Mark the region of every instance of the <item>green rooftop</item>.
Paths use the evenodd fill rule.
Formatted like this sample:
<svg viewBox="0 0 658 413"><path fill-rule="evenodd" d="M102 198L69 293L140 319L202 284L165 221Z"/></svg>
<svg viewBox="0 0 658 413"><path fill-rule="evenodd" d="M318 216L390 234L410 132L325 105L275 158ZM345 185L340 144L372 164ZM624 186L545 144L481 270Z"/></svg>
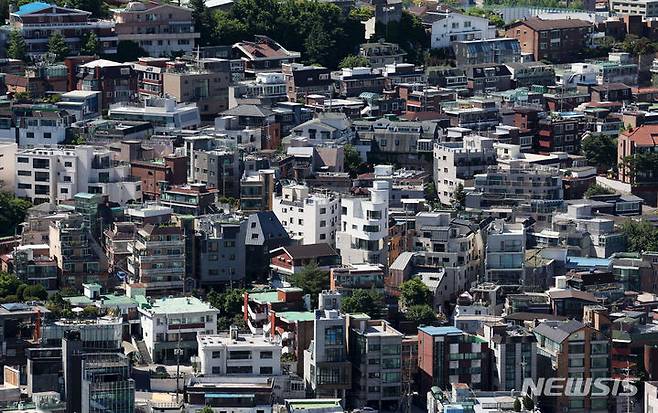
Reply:
<svg viewBox="0 0 658 413"><path fill-rule="evenodd" d="M72 306L77 307L82 307L86 306L93 305L93 301L91 300L87 297L83 295L81 296L77 296L63 297L64 300L69 302Z"/></svg>
<svg viewBox="0 0 658 413"><path fill-rule="evenodd" d="M101 297L103 301L103 306L124 305L137 305L137 300L132 298L125 295L102 295Z"/></svg>
<svg viewBox="0 0 658 413"><path fill-rule="evenodd" d="M284 320L289 322L304 321L310 321L315 319L315 314L311 311L288 311L284 312L276 312L276 316Z"/></svg>
<svg viewBox="0 0 658 413"><path fill-rule="evenodd" d="M201 300L195 297L175 297L173 298L163 298L155 300L152 304L147 304L142 307L147 313L154 314L177 314L194 313L208 311L220 312L208 303Z"/></svg>
<svg viewBox="0 0 658 413"><path fill-rule="evenodd" d="M277 291L268 291L264 292L249 293L249 299L261 303L271 303L280 302Z"/></svg>

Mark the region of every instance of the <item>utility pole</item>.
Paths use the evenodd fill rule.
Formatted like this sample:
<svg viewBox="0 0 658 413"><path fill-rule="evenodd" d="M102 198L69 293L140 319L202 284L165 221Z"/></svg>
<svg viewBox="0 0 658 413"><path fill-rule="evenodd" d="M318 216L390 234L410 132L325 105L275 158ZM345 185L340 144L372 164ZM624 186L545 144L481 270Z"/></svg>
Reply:
<svg viewBox="0 0 658 413"><path fill-rule="evenodd" d="M181 344L182 333L181 332L179 328L178 337L178 342L177 347L174 352L177 358L176 377L176 402L178 405L179 401L179 389L180 367L180 357L182 353Z"/></svg>

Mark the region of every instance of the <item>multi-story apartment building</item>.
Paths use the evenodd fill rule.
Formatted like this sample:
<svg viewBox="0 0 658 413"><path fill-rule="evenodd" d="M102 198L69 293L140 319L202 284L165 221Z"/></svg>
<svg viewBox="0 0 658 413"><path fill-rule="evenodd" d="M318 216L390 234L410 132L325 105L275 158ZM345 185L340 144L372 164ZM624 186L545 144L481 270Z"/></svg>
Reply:
<svg viewBox="0 0 658 413"><path fill-rule="evenodd" d="M380 39L376 42L364 43L360 45L359 51L359 55L368 59L368 67L379 68L391 64L402 63L406 54L406 52L400 48L399 44L385 42L384 39Z"/></svg>
<svg viewBox="0 0 658 413"><path fill-rule="evenodd" d="M48 202L53 203L60 201L72 199L77 193L82 192L106 195L110 201L124 204L130 201L142 201L141 182L130 175L130 165L112 160L112 152L108 148L85 145L80 145L73 147L38 147L20 150L16 154L16 195L30 200L34 203Z"/></svg>
<svg viewBox="0 0 658 413"><path fill-rule="evenodd" d="M653 171L648 170L634 169L624 165L624 162L629 159L637 158L645 154L655 152L657 144L653 137L658 134L658 125L650 124L646 124L636 128L624 131L618 135L618 145L617 163L622 166L619 167L619 179L623 182L638 185L655 185L657 178L653 175Z"/></svg>
<svg viewBox="0 0 658 413"><path fill-rule="evenodd" d="M496 156L493 139L477 136L464 136L461 142L438 142L434 144L433 157L433 178L438 198L442 204L449 205L454 202L453 195L458 186L467 187L471 186L474 176L485 171L487 167L496 163Z"/></svg>
<svg viewBox="0 0 658 413"><path fill-rule="evenodd" d="M533 55L535 61L546 60L557 63L574 61L588 44L593 25L587 21L576 19L556 19L544 20L536 17L513 23L507 28L506 35L509 38L517 39L521 47L521 52Z"/></svg>
<svg viewBox="0 0 658 413"><path fill-rule="evenodd" d="M569 243L571 248L580 247L579 256L589 256L603 258L607 258L618 252L623 252L624 248L624 235L615 230L614 220L604 216L599 216L592 214L592 205L582 204L568 204L566 213L554 214L552 221L552 231L558 234L559 240L571 238L578 240L577 246L573 242Z"/></svg>
<svg viewBox="0 0 658 413"><path fill-rule="evenodd" d="M652 0L610 0L610 10L617 14L628 15L638 15L647 18L653 18L658 17L658 1Z"/></svg>
<svg viewBox="0 0 658 413"><path fill-rule="evenodd" d="M219 197L226 197L239 198L240 194L240 151L227 149L228 150L216 149L217 150L199 151L195 151L189 156L193 158L193 167L191 179L194 183L199 183L204 184L209 188L216 189Z"/></svg>
<svg viewBox="0 0 658 413"><path fill-rule="evenodd" d="M31 285L41 285L48 291L56 291L58 283L58 268L57 261L50 256L50 249L48 244L38 244L36 245L24 245L16 247L13 253L13 265L15 275L24 282Z"/></svg>
<svg viewBox="0 0 658 413"><path fill-rule="evenodd" d="M164 295L169 291L179 293L183 291L186 276L185 269L185 242L182 228L178 225L166 222L151 224L146 224L136 232L134 242L128 245L128 251L132 254L127 257L127 270L132 281L143 285L148 295Z"/></svg>
<svg viewBox="0 0 658 413"><path fill-rule="evenodd" d="M521 60L521 48L518 40L511 38L493 38L484 40L457 41L453 43L453 48L458 66L467 65L489 63L494 63L501 64L513 62L517 62Z"/></svg>
<svg viewBox="0 0 658 413"><path fill-rule="evenodd" d="M316 310L314 324L312 345L304 353L304 380L308 390L318 397L337 397L346 401L346 392L352 387L352 366L348 357L346 322L345 318L336 310Z"/></svg>
<svg viewBox="0 0 658 413"><path fill-rule="evenodd" d="M137 93L141 99L145 99L149 97L161 97L163 93L163 73L165 72L167 63L169 62L169 58L147 57L140 57L137 62L132 64L131 67L137 79Z"/></svg>
<svg viewBox="0 0 658 413"><path fill-rule="evenodd" d="M634 63L633 57L630 53L620 52L609 53L608 60L595 65L598 67L597 83L601 85L608 83L622 83L628 85L637 85L639 68L638 64Z"/></svg>
<svg viewBox="0 0 658 413"><path fill-rule="evenodd" d="M162 131L170 129L194 129L201 125L200 114L199 109L195 103L176 103L175 99L163 98L153 98L148 98L142 103L117 103L109 106L108 114L109 118L114 120L137 121L143 121L150 122L156 131Z"/></svg>
<svg viewBox="0 0 658 413"><path fill-rule="evenodd" d="M219 311L207 303L202 301L195 297L168 297L151 301L147 304L138 308L143 336L143 341L151 359L154 363L173 362L177 359L176 349L182 349L180 358L184 360L197 354L198 349L197 334L217 334L217 316Z"/></svg>
<svg viewBox="0 0 658 413"><path fill-rule="evenodd" d="M67 132L74 121L75 123L75 117L53 105L41 105L14 105L13 111L18 132L18 143L20 147L31 147L41 145L56 145L64 142L67 137Z"/></svg>
<svg viewBox="0 0 658 413"><path fill-rule="evenodd" d="M337 93L342 97L351 97L358 96L364 92L380 93L385 88L386 78L379 71L375 71L371 68L357 67L355 68L345 68L341 71L332 73L331 77L336 83Z"/></svg>
<svg viewBox="0 0 658 413"><path fill-rule="evenodd" d="M491 385L495 390L506 391L523 388L523 382L527 379L537 380L537 344L535 335L521 327L513 327L501 322L484 322L482 337L487 341L492 352L491 369Z"/></svg>
<svg viewBox="0 0 658 413"><path fill-rule="evenodd" d="M201 116L207 119L213 119L220 113L229 109L228 88L231 77L229 60L212 58L207 58L185 64L176 62L163 73L163 93L181 103L196 103Z"/></svg>
<svg viewBox="0 0 658 413"><path fill-rule="evenodd" d="M555 71L554 66L540 62L518 62L514 63L506 63L505 66L511 71L513 86L517 88L524 87L530 87L535 85L550 86L555 85Z"/></svg>
<svg viewBox="0 0 658 413"><path fill-rule="evenodd" d="M227 286L239 285L244 281L245 273L246 247L245 249L246 220L232 215L218 214L220 215L205 215L196 219L196 236L199 254L198 261L198 268L196 272L198 279L198 285L203 288L210 288L214 286Z"/></svg>
<svg viewBox="0 0 658 413"><path fill-rule="evenodd" d="M268 338L261 335L245 334L238 333L237 327L231 327L229 333L212 335L204 334L197 334L198 350L198 356L200 360L200 373L206 376L220 375L224 376L239 375L247 375L276 376L281 374L281 345Z"/></svg>
<svg viewBox="0 0 658 413"><path fill-rule="evenodd" d="M136 43L152 57L168 57L175 53L190 52L194 49L195 41L201 35L193 30L192 10L172 4L166 3L162 4L133 2L127 4L125 8L114 10L115 31L119 41L131 41Z"/></svg>
<svg viewBox="0 0 658 413"><path fill-rule="evenodd" d="M331 97L333 93L333 81L331 78L331 73L328 68L317 66L307 66L296 63L282 64L282 72L284 76L287 90L288 101L296 102L307 97L309 95L321 95Z"/></svg>
<svg viewBox="0 0 658 413"><path fill-rule="evenodd" d="M495 220L489 224L486 230L485 269L485 277L487 282L493 282L503 285L524 285L525 273L524 262L525 264L526 240L526 233L523 224L507 223L503 220Z"/></svg>
<svg viewBox="0 0 658 413"><path fill-rule="evenodd" d="M283 73L258 73L254 79L235 82L229 86L229 107L232 108L241 104L251 103L255 100L260 104L271 104L282 101L288 100L286 79Z"/></svg>
<svg viewBox="0 0 658 413"><path fill-rule="evenodd" d="M130 361L126 355L113 353L98 353L94 354L85 354L82 358L80 370L82 374L81 384L80 413L96 413L100 411L112 410L117 413L130 413L135 411L135 382L130 373ZM66 369L72 369L69 364Z"/></svg>
<svg viewBox="0 0 658 413"><path fill-rule="evenodd" d="M127 269L127 262L128 258L131 254L127 246L133 242L137 225L131 222L114 222L112 226L104 231L104 238L105 252L108 262L108 271L111 273L121 272L126 273Z"/></svg>
<svg viewBox="0 0 658 413"><path fill-rule="evenodd" d="M341 220L340 229L336 236L336 246L343 264L354 264L365 263L386 265L388 257L386 242L388 235L388 221L389 183L385 181L375 181L370 189L370 198L366 199L358 197L344 197L341 201Z"/></svg>
<svg viewBox="0 0 658 413"><path fill-rule="evenodd" d="M535 327L533 331L537 341L538 364L546 366L546 372L541 369L537 373L541 377L556 377L609 378L611 369L610 360L610 339L597 330L576 320L566 321L545 321ZM542 405L549 407L553 411L588 412L608 412L609 396L594 396L590 391L583 397L566 395L547 398L541 401ZM545 363L540 362L545 359Z"/></svg>
<svg viewBox="0 0 658 413"><path fill-rule="evenodd" d="M479 337L467 334L461 330L454 327L419 327L418 332L418 362L420 377L419 388L424 393L434 386L448 391L451 385L458 383L464 383L475 389L489 389L489 374L490 362L487 343Z"/></svg>
<svg viewBox="0 0 658 413"><path fill-rule="evenodd" d="M347 297L351 296L353 291L359 289L375 290L383 295L385 288L385 275L384 266L380 264L373 265L371 264L354 264L330 268L330 289L337 292L343 297Z"/></svg>
<svg viewBox="0 0 658 413"><path fill-rule="evenodd" d="M449 117L450 126L471 129L477 131L484 131L492 129L500 123L500 113L495 101L491 100L473 99L466 101L456 101L455 103L443 105L442 111Z"/></svg>
<svg viewBox="0 0 658 413"><path fill-rule="evenodd" d="M131 160L131 175L140 179L142 186L142 194L144 198L152 200L160 198L162 187L162 183L165 182L169 185L181 185L187 183L187 157L183 155L169 154L161 158L150 160Z"/></svg>
<svg viewBox="0 0 658 413"><path fill-rule="evenodd" d="M511 78L512 74L505 64L480 64L467 67L466 73L468 81L468 88L472 94L479 95L493 92L510 90L512 86Z"/></svg>
<svg viewBox="0 0 658 413"><path fill-rule="evenodd" d="M233 45L234 52L241 57L244 62L244 73L254 76L259 73L274 72L280 71L283 64L289 63L293 63L302 56L300 53L295 51L290 51L274 40L264 35L255 35L253 41L245 41L239 42Z"/></svg>
<svg viewBox="0 0 658 413"><path fill-rule="evenodd" d="M96 35L99 42L100 54L116 54L118 39L114 31L115 23L111 21L98 20L90 19L91 12L37 1L24 4L9 14L9 24L3 31L6 39L11 30L18 30L25 40L29 57L40 57L48 51L48 39L53 33L57 32L62 34L70 50L70 55L78 55L86 37L92 33Z"/></svg>
<svg viewBox="0 0 658 413"><path fill-rule="evenodd" d="M432 19L431 28L431 48L435 49L440 48L449 48L455 41L466 41L492 39L496 37L496 29L487 18L473 16L469 16L450 11L452 12L434 12L428 13L428 18Z"/></svg>
<svg viewBox="0 0 658 413"><path fill-rule="evenodd" d="M100 106L102 110L107 110L112 103L121 102L128 102L134 97L137 87L137 83L135 74L132 70L131 64L114 62L109 60L99 59L78 66L77 79L77 89L84 91L95 91L100 92Z"/></svg>
<svg viewBox="0 0 658 413"><path fill-rule="evenodd" d="M401 359L403 334L396 330L386 320L371 320L365 315L355 315L348 318L350 360L352 364L352 389L349 404L355 408L369 407L378 410L387 409L394 410L398 408L402 396L402 366Z"/></svg>
<svg viewBox="0 0 658 413"><path fill-rule="evenodd" d="M273 195L273 211L281 223L288 232L291 238L303 244L310 244L325 243L335 246L336 232L340 227L340 197L334 193L310 192L307 186L296 184L283 186L281 195Z"/></svg>
<svg viewBox="0 0 658 413"><path fill-rule="evenodd" d="M243 211L248 212L267 211L273 209L274 179L276 172L272 169L262 169L255 171L251 171L245 170L240 182L240 206Z"/></svg>
<svg viewBox="0 0 658 413"><path fill-rule="evenodd" d="M107 260L92 234L91 228L82 215L75 213L70 213L61 218L50 223L48 240L50 248L50 254L57 262L59 270L59 288L69 287L76 289L80 289L83 283L98 283L102 285L107 285Z"/></svg>

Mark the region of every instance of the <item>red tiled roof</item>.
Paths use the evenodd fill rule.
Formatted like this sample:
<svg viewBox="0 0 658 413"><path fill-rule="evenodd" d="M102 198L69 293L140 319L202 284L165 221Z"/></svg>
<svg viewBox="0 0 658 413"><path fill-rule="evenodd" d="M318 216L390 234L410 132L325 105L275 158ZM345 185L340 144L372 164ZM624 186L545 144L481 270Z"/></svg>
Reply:
<svg viewBox="0 0 658 413"><path fill-rule="evenodd" d="M648 124L624 132L621 134L625 137L629 139L637 145L644 146L654 146L658 145L658 125Z"/></svg>
<svg viewBox="0 0 658 413"><path fill-rule="evenodd" d="M561 29L566 29L586 27L592 26L592 24L586 21L578 19L562 19L546 20L535 17L534 18L530 18L512 25L512 27L518 24L525 25L534 30L539 31Z"/></svg>

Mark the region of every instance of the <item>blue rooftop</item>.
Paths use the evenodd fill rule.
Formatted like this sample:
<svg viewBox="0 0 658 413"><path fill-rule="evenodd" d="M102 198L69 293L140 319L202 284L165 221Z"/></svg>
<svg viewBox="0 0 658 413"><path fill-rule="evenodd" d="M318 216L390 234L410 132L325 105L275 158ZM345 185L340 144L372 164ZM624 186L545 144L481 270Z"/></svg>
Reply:
<svg viewBox="0 0 658 413"><path fill-rule="evenodd" d="M420 327L419 330L423 332L432 336L456 335L463 334L463 331L455 327L449 326L443 327L439 327L428 326L424 327Z"/></svg>
<svg viewBox="0 0 658 413"><path fill-rule="evenodd" d="M605 267L609 267L611 260L610 258L601 258L581 257L571 256L567 258L567 267L572 268L584 268Z"/></svg>
<svg viewBox="0 0 658 413"><path fill-rule="evenodd" d="M38 12L47 8L53 7L53 5L43 2L34 2L26 4L19 7L18 11L13 13L19 16L33 13Z"/></svg>

